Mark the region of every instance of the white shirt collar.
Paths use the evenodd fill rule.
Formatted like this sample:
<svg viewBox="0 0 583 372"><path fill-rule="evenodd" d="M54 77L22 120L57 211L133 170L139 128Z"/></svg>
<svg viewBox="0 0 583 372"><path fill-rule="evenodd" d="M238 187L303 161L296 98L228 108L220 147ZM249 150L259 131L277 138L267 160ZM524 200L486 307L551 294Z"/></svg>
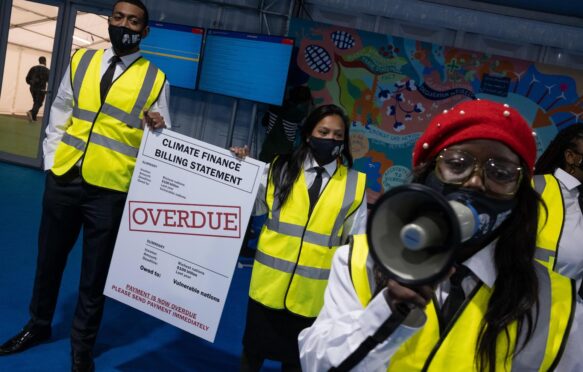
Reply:
<svg viewBox="0 0 583 372"><path fill-rule="evenodd" d="M311 154L310 155L309 153L304 162L304 170L310 170L320 166L316 161ZM324 167L326 173L331 176L336 171L337 165L337 161L335 158L335 160L323 166L323 169Z"/></svg>
<svg viewBox="0 0 583 372"><path fill-rule="evenodd" d="M122 64L126 67L130 65L136 60L141 57L141 53L139 50L131 54L120 57ZM114 52L112 48L107 48L109 49L106 49L103 56L104 60L108 62L109 64L110 59L114 56Z"/></svg>
<svg viewBox="0 0 583 372"><path fill-rule="evenodd" d="M494 263L494 251L497 241L495 240L462 263L467 267L485 284L489 287L492 288L495 282L497 276L497 272Z"/></svg>
<svg viewBox="0 0 583 372"><path fill-rule="evenodd" d="M577 188L581 183L578 179L568 173L561 168L557 168L554 173L554 176L564 185L566 189L570 191Z"/></svg>

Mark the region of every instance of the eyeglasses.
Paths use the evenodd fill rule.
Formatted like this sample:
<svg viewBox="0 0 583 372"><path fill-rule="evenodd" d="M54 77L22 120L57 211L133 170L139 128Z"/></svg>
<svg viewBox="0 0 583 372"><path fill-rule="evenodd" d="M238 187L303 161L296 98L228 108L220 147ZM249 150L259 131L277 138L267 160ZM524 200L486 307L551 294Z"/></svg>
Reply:
<svg viewBox="0 0 583 372"><path fill-rule="evenodd" d="M494 158L490 158L485 161L480 163L473 155L463 150L449 149L444 149L438 154L436 162L436 176L443 182L448 184L461 185L466 182L479 170L483 184L487 190L494 194L505 196L511 196L515 194L519 187L523 172L523 168L515 163L501 159Z"/></svg>
<svg viewBox="0 0 583 372"><path fill-rule="evenodd" d="M127 19L128 23L133 27L137 27L141 26L144 22L143 20L137 17L129 15L125 15L121 13L116 13L111 16L108 17L108 20L111 24L118 25L122 23L124 19Z"/></svg>

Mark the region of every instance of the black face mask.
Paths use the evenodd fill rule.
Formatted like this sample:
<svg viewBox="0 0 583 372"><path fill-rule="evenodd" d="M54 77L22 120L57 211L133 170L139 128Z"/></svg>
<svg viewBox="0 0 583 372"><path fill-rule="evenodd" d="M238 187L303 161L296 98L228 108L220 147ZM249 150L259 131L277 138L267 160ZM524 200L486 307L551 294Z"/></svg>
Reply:
<svg viewBox="0 0 583 372"><path fill-rule="evenodd" d="M119 52L127 52L137 48L141 41L141 33L127 28L126 27L116 26L109 25L108 31L109 31L110 40L114 49Z"/></svg>
<svg viewBox="0 0 583 372"><path fill-rule="evenodd" d="M498 229L502 224L511 214L516 204L516 199L512 199L506 200L493 198L481 192L444 183L437 178L433 171L426 179L425 184L444 195L447 200L459 202L474 210L479 220L479 225L474 235L461 244L464 246L473 246L482 245L492 240L496 235Z"/></svg>
<svg viewBox="0 0 583 372"><path fill-rule="evenodd" d="M313 155L318 164L322 166L331 162L341 155L342 151L344 148L344 141L342 140L327 139L311 136L308 143L311 149Z"/></svg>

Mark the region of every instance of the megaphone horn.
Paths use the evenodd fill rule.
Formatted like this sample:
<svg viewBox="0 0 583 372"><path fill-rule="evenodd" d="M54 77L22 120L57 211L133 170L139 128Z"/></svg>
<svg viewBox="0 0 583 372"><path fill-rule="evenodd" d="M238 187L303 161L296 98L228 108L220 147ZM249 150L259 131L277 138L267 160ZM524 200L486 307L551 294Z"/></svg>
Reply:
<svg viewBox="0 0 583 372"><path fill-rule="evenodd" d="M433 189L420 184L410 184L393 188L383 195L374 205L368 220L367 235L371 254L378 265L387 275L405 284L417 285L430 283L442 277L453 263L455 248L474 234L477 228L477 217L474 209L456 201L450 201Z"/></svg>

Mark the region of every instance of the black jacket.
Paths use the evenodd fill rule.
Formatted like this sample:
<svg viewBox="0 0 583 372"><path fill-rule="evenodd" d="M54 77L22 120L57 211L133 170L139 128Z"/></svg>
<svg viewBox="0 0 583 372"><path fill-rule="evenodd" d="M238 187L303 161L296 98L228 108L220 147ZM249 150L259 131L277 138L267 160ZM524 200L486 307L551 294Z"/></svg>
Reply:
<svg viewBox="0 0 583 372"><path fill-rule="evenodd" d="M45 88L49 78L49 69L42 65L36 65L31 68L28 73L26 77L26 81L31 87L31 88L40 90Z"/></svg>

